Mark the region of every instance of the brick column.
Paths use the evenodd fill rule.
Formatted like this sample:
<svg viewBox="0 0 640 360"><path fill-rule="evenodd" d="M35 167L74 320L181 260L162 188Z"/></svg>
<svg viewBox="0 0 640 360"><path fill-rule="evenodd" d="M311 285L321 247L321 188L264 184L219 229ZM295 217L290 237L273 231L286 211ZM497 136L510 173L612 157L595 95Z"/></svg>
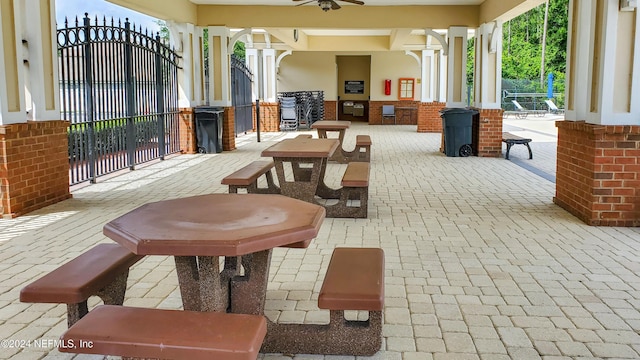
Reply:
<svg viewBox="0 0 640 360"><path fill-rule="evenodd" d="M476 109L480 112L478 120L479 121L478 130L478 156L483 157L500 157L502 152L502 139L503 109Z"/></svg>
<svg viewBox="0 0 640 360"><path fill-rule="evenodd" d="M67 199L72 196L69 191L69 177L68 132L69 122L65 121L31 121L24 123L0 125L0 213L5 217L15 217Z"/></svg>
<svg viewBox="0 0 640 360"><path fill-rule="evenodd" d="M235 107L224 107L223 134L223 151L231 151L236 149L235 138Z"/></svg>
<svg viewBox="0 0 640 360"><path fill-rule="evenodd" d="M558 129L556 190L554 202L589 225L602 226L640 226L640 126L606 125L589 124L582 121L557 121L556 125Z"/></svg>
<svg viewBox="0 0 640 360"><path fill-rule="evenodd" d="M324 101L324 119L330 120L334 120L337 119L337 115L336 111L337 107L337 101ZM370 117L371 119L371 115L370 113Z"/></svg>
<svg viewBox="0 0 640 360"><path fill-rule="evenodd" d="M197 153L197 143L195 123L195 119L193 111L193 108L181 108L179 115L179 126L180 148L181 152L187 154L192 154Z"/></svg>
<svg viewBox="0 0 640 360"><path fill-rule="evenodd" d="M418 104L417 132L442 132L442 119L439 113L447 104L443 102L424 102Z"/></svg>
<svg viewBox="0 0 640 360"><path fill-rule="evenodd" d="M279 131L280 118L279 111L279 103L274 103L260 102L260 116L261 124L260 132L275 132ZM254 131L256 128L256 113L255 103L253 106L253 125Z"/></svg>

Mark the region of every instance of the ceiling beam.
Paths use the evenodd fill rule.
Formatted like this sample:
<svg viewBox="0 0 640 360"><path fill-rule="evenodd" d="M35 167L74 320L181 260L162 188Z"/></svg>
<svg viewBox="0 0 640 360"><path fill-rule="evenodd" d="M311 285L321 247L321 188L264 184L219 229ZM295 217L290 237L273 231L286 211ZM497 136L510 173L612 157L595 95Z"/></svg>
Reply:
<svg viewBox="0 0 640 360"><path fill-rule="evenodd" d="M105 0L111 3L157 18L161 19L174 21L176 23L187 23L196 24L197 20L197 6L188 0L174 0L168 1L146 0Z"/></svg>
<svg viewBox="0 0 640 360"><path fill-rule="evenodd" d="M197 12L198 16L197 25L202 26L214 25L235 28L271 28L276 27L297 28L332 29L375 29L408 28L422 29L426 27L437 29L446 29L451 26L467 26L473 28L480 26L478 22L480 6L345 6L338 10L323 12L316 6L256 6L198 5Z"/></svg>
<svg viewBox="0 0 640 360"><path fill-rule="evenodd" d="M288 46L293 50L308 50L308 37L303 31L295 29L289 28L266 28L265 30L269 33L274 37L281 41ZM294 31L297 31L297 41L294 37Z"/></svg>
<svg viewBox="0 0 640 360"><path fill-rule="evenodd" d="M404 29L394 29L391 33L389 40L389 50L403 50L403 46L407 41L411 35L412 29L402 28Z"/></svg>
<svg viewBox="0 0 640 360"><path fill-rule="evenodd" d="M507 21L532 9L546 2L543 0L485 0L480 7L479 21L481 24L486 23L490 23L497 20Z"/></svg>

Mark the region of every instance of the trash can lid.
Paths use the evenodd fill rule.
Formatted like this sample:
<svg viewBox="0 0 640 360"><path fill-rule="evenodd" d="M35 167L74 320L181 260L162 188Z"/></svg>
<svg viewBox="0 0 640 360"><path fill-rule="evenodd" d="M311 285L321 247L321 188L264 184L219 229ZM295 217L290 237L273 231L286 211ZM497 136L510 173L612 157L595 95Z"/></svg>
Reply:
<svg viewBox="0 0 640 360"><path fill-rule="evenodd" d="M444 109L440 110L440 115L447 114L477 114L478 110L470 108L442 108Z"/></svg>
<svg viewBox="0 0 640 360"><path fill-rule="evenodd" d="M213 113L224 112L224 108L220 107L208 106L198 106L194 108L194 112L197 113Z"/></svg>

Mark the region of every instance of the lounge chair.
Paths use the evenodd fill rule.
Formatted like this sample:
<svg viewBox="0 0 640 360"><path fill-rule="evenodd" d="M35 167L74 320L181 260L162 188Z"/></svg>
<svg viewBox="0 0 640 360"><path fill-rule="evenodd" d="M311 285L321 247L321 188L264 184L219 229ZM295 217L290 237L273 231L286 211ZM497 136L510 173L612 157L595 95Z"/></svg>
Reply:
<svg viewBox="0 0 640 360"><path fill-rule="evenodd" d="M562 109L558 108L554 102L550 99L546 100L545 101L549 109L549 112L553 114L562 114L564 113L564 109Z"/></svg>
<svg viewBox="0 0 640 360"><path fill-rule="evenodd" d="M541 117L546 113L546 111L540 110L529 110L523 107L518 101L514 99L512 102L516 108L518 112L522 113L531 114ZM522 118L526 117L526 115L524 116L517 116L518 118Z"/></svg>

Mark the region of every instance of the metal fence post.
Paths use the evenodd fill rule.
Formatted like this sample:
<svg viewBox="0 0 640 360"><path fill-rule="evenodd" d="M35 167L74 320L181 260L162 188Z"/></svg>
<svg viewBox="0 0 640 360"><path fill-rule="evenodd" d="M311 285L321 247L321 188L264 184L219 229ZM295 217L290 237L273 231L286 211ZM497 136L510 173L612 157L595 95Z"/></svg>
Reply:
<svg viewBox="0 0 640 360"><path fill-rule="evenodd" d="M135 96L133 70L133 60L130 23L128 17L125 20L125 39L124 43L125 49L125 94L127 123L126 124L126 145L127 149L128 165L131 171L135 169L136 132L134 120L135 112Z"/></svg>
<svg viewBox="0 0 640 360"><path fill-rule="evenodd" d="M165 116L166 112L164 99L163 60L161 54L164 50L159 33L155 36L156 44L155 62L156 72L156 87L157 109L158 117L157 121L158 127L158 144L159 156L161 160L164 160L165 152Z"/></svg>
<svg viewBox="0 0 640 360"><path fill-rule="evenodd" d="M91 36L90 18L88 17L88 13L85 13L83 30L84 32L84 77L85 75L84 89L86 105L87 127L87 145L89 173L89 180L92 184L96 182L96 165L95 142L95 122L93 91L93 76L92 59Z"/></svg>

